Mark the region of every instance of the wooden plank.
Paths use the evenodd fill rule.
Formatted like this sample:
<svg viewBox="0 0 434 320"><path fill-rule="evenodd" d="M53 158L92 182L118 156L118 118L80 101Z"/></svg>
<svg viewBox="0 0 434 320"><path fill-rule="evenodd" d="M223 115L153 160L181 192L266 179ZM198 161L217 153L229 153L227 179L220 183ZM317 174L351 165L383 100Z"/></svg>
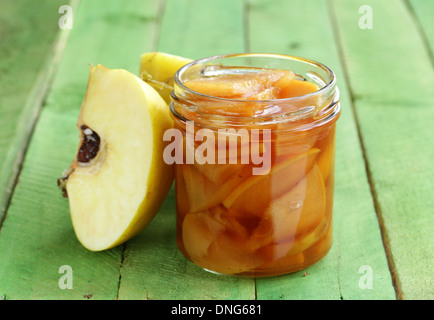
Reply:
<svg viewBox="0 0 434 320"><path fill-rule="evenodd" d="M83 248L76 239L70 220L67 200L62 198L55 181L69 165L75 154L78 142L76 124L78 113L86 87L90 63L101 63L110 68L124 68L137 74L141 53L150 49L155 30L158 7L158 1L131 0L127 2L111 1L83 1L74 11L74 23L66 49L33 135L18 183L0 233L0 296L9 299L117 299L119 280L119 269L122 259L122 246L103 252L90 252ZM63 274L58 272L62 264L72 267L73 289L61 289L58 284Z"/></svg>
<svg viewBox="0 0 434 320"><path fill-rule="evenodd" d="M31 1L13 1L8 0L0 2L0 139L0 225L3 218L22 160L28 140L39 112L40 105L49 84L58 59L57 53L61 52L63 39L57 39L59 45L53 50L52 45L55 40L59 29L57 25L59 5L51 1L42 1L38 3ZM52 68L43 68L48 63Z"/></svg>
<svg viewBox="0 0 434 320"><path fill-rule="evenodd" d="M360 0L350 0L344 9L339 10L342 1L336 3L338 15L338 28L342 34L346 67L350 76L350 82L355 99L368 99L380 101L399 103L403 101L408 102L410 94L413 102L426 102L426 96L430 97L432 93L432 87L431 66L428 66L428 75L426 71L428 55L414 22L402 0L393 0L393 10L384 10L385 5L378 1L368 1L364 3ZM373 11L373 30L359 28L359 20L362 16L358 9L364 5L370 6ZM413 85L415 91L408 91L409 77L418 85ZM398 48L400 49L398 57L391 59ZM395 12L403 20L401 21L394 16ZM361 62L363 54L365 56ZM349 53L358 53L353 55Z"/></svg>
<svg viewBox="0 0 434 320"><path fill-rule="evenodd" d="M337 76L341 97L342 114L337 126L334 211L334 241L332 249L324 259L307 269L287 276L270 279L257 280L257 299L396 299L390 275L364 164L362 152L358 137L357 128L351 106L351 102L340 59L326 1L318 0L302 1L282 1L251 0L249 4L249 37L250 51L268 51L303 56L320 61L334 70ZM373 271L373 289L364 289L358 284L362 276L358 270L367 264ZM347 28L346 24L342 24L340 28Z"/></svg>
<svg viewBox="0 0 434 320"><path fill-rule="evenodd" d="M430 1L418 0L407 0L410 10L414 16L416 23L419 27L419 33L421 33L422 39L425 43L429 52L432 63L434 64L434 22L433 18L434 14L434 2Z"/></svg>
<svg viewBox="0 0 434 320"><path fill-rule="evenodd" d="M376 204L390 257L390 264L395 275L399 299L432 299L434 275L431 266L432 260L433 226L432 222L433 210L428 200L432 198L434 172L432 168L434 131L432 126L434 97L434 73L430 56L419 29L403 1L393 1L393 5L380 1L334 0L333 4L348 77L351 85L371 181L376 198ZM358 27L359 9L363 5L371 6L374 17L373 29L363 30Z"/></svg>
<svg viewBox="0 0 434 320"><path fill-rule="evenodd" d="M192 59L198 59L213 55L244 52L243 1L238 0L234 1L218 1L184 0L180 1L168 0L165 8L157 46L158 50L164 50L174 54L183 55Z"/></svg>
<svg viewBox="0 0 434 320"><path fill-rule="evenodd" d="M185 259L178 251L175 239L175 196L173 188L156 217L140 236L128 242L124 255L119 292L119 299L249 299L255 299L254 280L216 276L206 272ZM168 0L165 7L156 50L170 53L194 59L211 55L244 51L243 39L244 33L242 22L243 12L242 2L230 0L221 1L203 0Z"/></svg>
<svg viewBox="0 0 434 320"><path fill-rule="evenodd" d="M156 217L146 229L138 236L127 243L121 270L121 280L119 290L119 300L139 300L143 299L150 300L209 300L254 299L255 290L254 280L231 277L219 276L209 273L184 258L176 246L175 231L175 193L172 188Z"/></svg>

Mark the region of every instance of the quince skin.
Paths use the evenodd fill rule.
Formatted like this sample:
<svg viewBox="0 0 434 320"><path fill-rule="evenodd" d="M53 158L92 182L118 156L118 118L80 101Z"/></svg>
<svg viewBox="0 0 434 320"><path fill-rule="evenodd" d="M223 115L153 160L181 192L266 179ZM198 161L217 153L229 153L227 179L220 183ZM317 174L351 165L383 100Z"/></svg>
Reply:
<svg viewBox="0 0 434 320"><path fill-rule="evenodd" d="M162 52L148 52L143 54L141 58L139 74L142 79L153 87L163 98L169 105L170 102L170 94L173 89L174 81L174 76L178 69L192 61L190 59Z"/></svg>

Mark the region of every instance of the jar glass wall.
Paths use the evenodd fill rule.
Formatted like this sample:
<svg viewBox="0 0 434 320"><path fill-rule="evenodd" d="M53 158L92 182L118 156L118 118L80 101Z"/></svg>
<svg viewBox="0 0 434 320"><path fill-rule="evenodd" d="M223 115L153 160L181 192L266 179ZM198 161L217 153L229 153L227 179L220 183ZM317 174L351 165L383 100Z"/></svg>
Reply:
<svg viewBox="0 0 434 320"><path fill-rule="evenodd" d="M177 244L184 256L205 269L217 273L257 277L278 275L298 271L320 260L330 249L332 242L332 221L334 174L335 127L340 114L339 95L334 74L329 68L315 61L291 56L272 54L236 54L208 58L192 62L179 70L176 75L171 107L176 129L181 134L174 148L175 178L177 213ZM289 98L270 94L270 89L274 92L295 91ZM302 89L315 84L315 89L307 92ZM292 83L284 88L282 82ZM279 83L277 89L270 84ZM238 90L244 94L237 95Z"/></svg>

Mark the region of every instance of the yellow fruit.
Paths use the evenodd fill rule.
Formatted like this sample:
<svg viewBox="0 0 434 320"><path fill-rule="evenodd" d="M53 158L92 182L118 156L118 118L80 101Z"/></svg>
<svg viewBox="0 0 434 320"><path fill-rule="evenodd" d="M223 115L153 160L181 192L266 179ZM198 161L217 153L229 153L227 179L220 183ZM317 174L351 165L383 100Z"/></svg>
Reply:
<svg viewBox="0 0 434 320"><path fill-rule="evenodd" d="M173 90L174 76L179 68L192 61L192 60L183 57L161 52L150 52L142 54L139 73L141 78L152 86L162 96L166 103L170 103L170 92Z"/></svg>
<svg viewBox="0 0 434 320"><path fill-rule="evenodd" d="M113 247L129 239L141 231L154 217L161 205L172 183L174 177L173 168L165 164L163 158L164 143L162 138L165 130L173 126L168 106L153 88L128 71L120 69L109 69L101 65L91 66L87 89L81 108L77 125L80 132L80 143L77 155L70 167L59 182L69 200L70 210L73 226L78 239L89 250L98 251Z"/></svg>

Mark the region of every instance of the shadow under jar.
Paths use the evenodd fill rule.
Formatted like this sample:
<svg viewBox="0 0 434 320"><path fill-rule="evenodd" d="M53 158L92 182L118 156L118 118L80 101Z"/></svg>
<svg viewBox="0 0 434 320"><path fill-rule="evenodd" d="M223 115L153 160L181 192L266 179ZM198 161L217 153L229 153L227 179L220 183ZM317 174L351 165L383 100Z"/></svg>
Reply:
<svg viewBox="0 0 434 320"><path fill-rule="evenodd" d="M278 54L234 54L206 58L189 63L176 72L170 107L175 124L170 156L175 166L176 205L177 211L177 245L184 256L199 266L214 273L253 277L274 276L298 271L312 265L326 255L332 245L332 222L334 171L335 125L340 114L339 95L334 74L329 68L313 60Z"/></svg>

